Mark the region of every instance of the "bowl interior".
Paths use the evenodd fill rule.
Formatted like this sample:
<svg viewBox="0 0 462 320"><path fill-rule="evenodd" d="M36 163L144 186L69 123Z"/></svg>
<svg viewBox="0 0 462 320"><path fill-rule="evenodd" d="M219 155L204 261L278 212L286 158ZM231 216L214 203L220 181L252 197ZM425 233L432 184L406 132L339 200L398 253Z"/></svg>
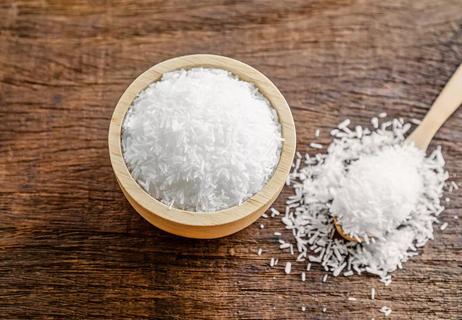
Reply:
<svg viewBox="0 0 462 320"><path fill-rule="evenodd" d="M284 185L294 157L296 144L295 128L290 108L281 93L271 81L261 73L248 65L233 59L221 56L204 54L198 54L174 58L160 63L150 68L133 81L120 98L112 117L109 132L109 148L111 161L118 183L126 194L143 209L166 220L183 225L198 226L219 225L232 223L269 206L278 196ZM242 80L253 83L268 100L277 112L280 124L283 141L280 158L272 176L259 192L255 194L240 205L214 212L192 212L169 207L146 192L132 177L126 165L122 154L121 139L121 131L125 115L136 96L150 84L160 79L164 73L179 69L188 69L195 67L209 67L227 70L236 75Z"/></svg>

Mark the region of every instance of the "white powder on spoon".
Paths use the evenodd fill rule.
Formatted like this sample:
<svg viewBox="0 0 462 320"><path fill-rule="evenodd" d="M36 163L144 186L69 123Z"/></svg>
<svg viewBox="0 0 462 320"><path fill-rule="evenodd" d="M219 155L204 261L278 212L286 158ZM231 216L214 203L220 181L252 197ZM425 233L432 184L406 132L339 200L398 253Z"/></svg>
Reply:
<svg viewBox="0 0 462 320"><path fill-rule="evenodd" d="M329 146L326 154L304 155L304 162L300 156L294 163L294 169L287 180L294 189L294 195L289 197L282 221L293 236L298 253L296 261L307 261L309 266L314 262L320 263L325 271L331 271L334 276L367 272L378 275L385 284L390 284L391 278L390 273L401 267L409 258L418 254L417 249L433 238L433 223L438 221L438 216L445 208L439 203L443 193L443 187L448 175L444 168L445 163L439 147L427 156L416 148L404 144L404 136L411 125L397 119L380 123L376 117L373 125L375 129L362 128L353 130L348 128L349 121L345 121L331 132L335 138ZM362 243L347 241L336 235L333 219L334 214L339 216L350 232L361 234L375 234Z"/></svg>
<svg viewBox="0 0 462 320"><path fill-rule="evenodd" d="M422 151L412 145L400 144L386 147L376 153L363 155L356 161L352 162L344 179L340 182L341 186L335 194L331 208L331 212L347 234L361 238L372 237L379 239L395 229L404 222L415 207L423 191L423 180L421 173L425 155Z"/></svg>
<svg viewBox="0 0 462 320"><path fill-rule="evenodd" d="M277 114L268 101L253 84L240 80L230 72L220 69L195 68L188 70L180 70L164 74L161 80L150 85L137 96L124 119L122 135L123 156L133 177L148 193L170 206L186 210L208 212L228 208L240 204L259 191L271 176L279 160L282 140Z"/></svg>

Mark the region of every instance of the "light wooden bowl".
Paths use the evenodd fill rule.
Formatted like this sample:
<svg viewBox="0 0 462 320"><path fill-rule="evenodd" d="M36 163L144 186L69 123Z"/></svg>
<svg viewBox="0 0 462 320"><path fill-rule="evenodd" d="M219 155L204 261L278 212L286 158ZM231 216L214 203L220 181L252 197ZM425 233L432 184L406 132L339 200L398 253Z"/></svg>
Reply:
<svg viewBox="0 0 462 320"><path fill-rule="evenodd" d="M293 161L296 145L296 133L291 111L285 99L275 85L263 74L248 65L233 59L221 56L205 54L199 54L174 58L160 63L150 68L134 80L122 95L116 106L111 120L108 137L110 158L117 180L125 196L135 210L149 222L163 230L177 235L194 238L217 238L232 234L246 227L259 218L271 205L279 195L284 185ZM224 69L230 71L241 79L256 85L260 91L270 102L277 112L282 129L283 142L280 160L273 175L260 191L239 206L233 207L215 212L192 212L171 208L154 198L138 185L131 175L122 156L121 137L122 124L126 113L135 97L150 84L160 79L164 73L179 69L188 69L194 67L208 67Z"/></svg>

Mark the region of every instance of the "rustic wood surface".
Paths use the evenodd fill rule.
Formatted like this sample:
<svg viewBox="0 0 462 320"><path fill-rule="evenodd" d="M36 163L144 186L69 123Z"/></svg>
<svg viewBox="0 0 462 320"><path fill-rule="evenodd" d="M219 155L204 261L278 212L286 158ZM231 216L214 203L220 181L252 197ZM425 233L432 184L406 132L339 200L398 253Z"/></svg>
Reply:
<svg viewBox="0 0 462 320"><path fill-rule="evenodd" d="M405 264L404 270L394 273L394 282L386 288L374 277L331 278L321 284L322 271L315 265L303 284L297 272L303 265L295 265L292 275L285 275L281 267L270 270L268 263L271 256L279 255L281 263L290 257L280 253L273 232L283 227L278 220L261 220L235 235L217 240L191 240L169 235L151 226L130 207L117 185L109 162L107 136L110 117L117 100L129 83L139 74L155 63L174 56L196 53L216 53L239 59L261 70L279 87L291 106L297 127L299 151L306 152L317 127L321 128L321 142L327 145L329 129L348 116L355 123L366 124L371 116L383 110L393 116L422 118L445 82L462 60L462 1L383 1L329 0L307 1L71 1L0 1L0 314L2 319L48 318L169 319L358 319L383 318L378 310L385 304L393 309L392 319L462 319L462 219L457 219L462 203L460 192L452 195L442 219L450 225L422 250L422 255ZM442 145L450 174L458 183L462 183L462 114L460 110L441 129L433 143ZM275 205L280 209L291 190L285 189ZM371 286L379 291L374 302L369 296ZM265 250L260 257L256 253L259 247ZM350 294L359 300L346 301Z"/></svg>

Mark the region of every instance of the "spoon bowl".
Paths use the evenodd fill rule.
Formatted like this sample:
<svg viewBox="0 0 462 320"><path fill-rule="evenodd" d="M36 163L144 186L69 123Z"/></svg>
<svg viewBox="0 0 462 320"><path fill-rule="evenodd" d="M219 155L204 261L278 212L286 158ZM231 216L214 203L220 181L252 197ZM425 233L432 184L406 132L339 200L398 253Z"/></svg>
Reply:
<svg viewBox="0 0 462 320"><path fill-rule="evenodd" d="M406 140L407 143L413 143L418 148L425 151L438 130L455 111L459 108L462 103L462 64L458 67L437 98L423 120L419 125L409 136ZM365 240L358 237L353 237L345 232L345 231L334 217L334 224L338 233L346 240L350 241L361 242Z"/></svg>
<svg viewBox="0 0 462 320"><path fill-rule="evenodd" d="M249 65L233 59L221 56L205 54L199 54L179 57L164 61L150 68L134 80L122 95L116 106L111 120L108 137L110 160L118 183L123 193L129 202L138 213L150 223L165 231L181 236L193 238L217 238L232 234L248 226L260 217L273 203L283 188L294 158L296 143L296 133L293 118L288 104L276 86L264 75ZM268 100L277 113L281 128L281 132L283 140L280 158L272 176L266 183L261 190L239 205L226 209L214 212L193 212L169 207L146 192L132 177L123 158L121 142L122 125L126 114L136 96L150 84L160 79L164 73L180 69L189 69L195 67L206 67L222 69L229 71L243 80L255 85Z"/></svg>
<svg viewBox="0 0 462 320"><path fill-rule="evenodd" d="M360 243L364 241L365 240L360 237L354 237L345 232L345 231L339 222L338 222L336 218L334 218L333 221L335 227L338 234L343 238L348 241L351 241Z"/></svg>

